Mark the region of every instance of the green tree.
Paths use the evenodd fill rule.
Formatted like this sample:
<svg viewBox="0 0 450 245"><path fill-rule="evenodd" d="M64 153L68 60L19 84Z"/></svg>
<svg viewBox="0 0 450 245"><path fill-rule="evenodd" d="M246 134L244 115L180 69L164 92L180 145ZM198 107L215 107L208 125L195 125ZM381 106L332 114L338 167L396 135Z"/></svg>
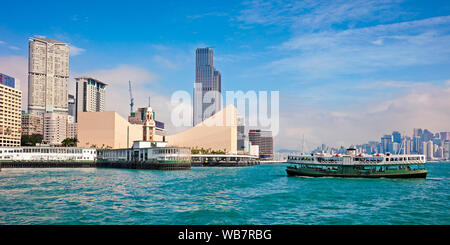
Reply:
<svg viewBox="0 0 450 245"><path fill-rule="evenodd" d="M22 135L21 138L21 146L36 146L36 144L38 144L42 143L43 136L39 134L34 134L30 135Z"/></svg>
<svg viewBox="0 0 450 245"><path fill-rule="evenodd" d="M76 147L78 142L79 142L77 138L67 138L65 139L61 142L62 146L67 147Z"/></svg>

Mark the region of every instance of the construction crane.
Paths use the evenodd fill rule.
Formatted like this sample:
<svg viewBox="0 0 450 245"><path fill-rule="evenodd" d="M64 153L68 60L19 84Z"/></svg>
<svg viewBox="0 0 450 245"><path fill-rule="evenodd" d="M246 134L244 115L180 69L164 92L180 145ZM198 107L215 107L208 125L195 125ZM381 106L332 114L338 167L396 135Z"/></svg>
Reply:
<svg viewBox="0 0 450 245"><path fill-rule="evenodd" d="M129 81L129 86L130 102L130 116L134 111L134 99L132 95L131 81Z"/></svg>

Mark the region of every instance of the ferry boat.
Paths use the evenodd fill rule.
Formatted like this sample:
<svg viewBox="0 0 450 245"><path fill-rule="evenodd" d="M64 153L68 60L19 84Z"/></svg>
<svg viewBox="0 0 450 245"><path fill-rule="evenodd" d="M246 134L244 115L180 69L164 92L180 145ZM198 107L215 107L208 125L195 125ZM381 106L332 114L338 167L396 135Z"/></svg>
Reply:
<svg viewBox="0 0 450 245"><path fill-rule="evenodd" d="M287 161L290 165L287 167L286 171L289 176L330 177L350 177L373 178L426 178L428 171L425 169L426 159L424 155L393 155L389 153L372 155L360 154L356 154L356 149L349 148L346 154L339 154L333 155L321 153L317 154L289 156Z"/></svg>
<svg viewBox="0 0 450 245"><path fill-rule="evenodd" d="M116 168L146 169L165 170L185 170L191 168L191 152L189 148L173 147L167 147L167 142L134 141L132 148L116 149L98 149L97 163L97 167Z"/></svg>

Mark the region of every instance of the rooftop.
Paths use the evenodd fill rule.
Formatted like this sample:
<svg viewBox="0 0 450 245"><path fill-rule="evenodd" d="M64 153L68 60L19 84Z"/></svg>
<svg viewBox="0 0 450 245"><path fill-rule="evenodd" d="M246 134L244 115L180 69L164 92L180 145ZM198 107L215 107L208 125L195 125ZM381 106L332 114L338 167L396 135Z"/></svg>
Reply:
<svg viewBox="0 0 450 245"><path fill-rule="evenodd" d="M34 37L30 37L29 40L32 41L39 41L48 43L57 44L68 45L70 44L61 41L53 40L42 37L36 36Z"/></svg>
<svg viewBox="0 0 450 245"><path fill-rule="evenodd" d="M93 77L85 76L81 76L83 77L78 77L74 79L77 80L92 80L96 82L97 83L105 85L109 85L108 84L97 79Z"/></svg>

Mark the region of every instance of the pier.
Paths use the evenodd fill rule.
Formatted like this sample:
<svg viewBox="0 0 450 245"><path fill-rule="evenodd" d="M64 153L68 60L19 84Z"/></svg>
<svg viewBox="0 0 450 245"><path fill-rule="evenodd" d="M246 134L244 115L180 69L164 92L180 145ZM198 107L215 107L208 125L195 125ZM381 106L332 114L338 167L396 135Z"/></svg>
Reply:
<svg viewBox="0 0 450 245"><path fill-rule="evenodd" d="M255 156L245 155L237 155L215 154L196 154L191 156L191 163L192 167L244 167L248 166L259 165L260 161Z"/></svg>
<svg viewBox="0 0 450 245"><path fill-rule="evenodd" d="M188 162L176 162L171 163L169 162L165 163L161 163L156 161L155 162L133 161L97 161L96 163L96 167L101 168L113 168L136 169L140 169L163 170L188 170L191 168L191 164Z"/></svg>
<svg viewBox="0 0 450 245"><path fill-rule="evenodd" d="M0 162L0 169L3 168L92 168L96 167L96 163L93 161L78 162L70 161L38 161L40 162L34 161L9 161L7 162Z"/></svg>

